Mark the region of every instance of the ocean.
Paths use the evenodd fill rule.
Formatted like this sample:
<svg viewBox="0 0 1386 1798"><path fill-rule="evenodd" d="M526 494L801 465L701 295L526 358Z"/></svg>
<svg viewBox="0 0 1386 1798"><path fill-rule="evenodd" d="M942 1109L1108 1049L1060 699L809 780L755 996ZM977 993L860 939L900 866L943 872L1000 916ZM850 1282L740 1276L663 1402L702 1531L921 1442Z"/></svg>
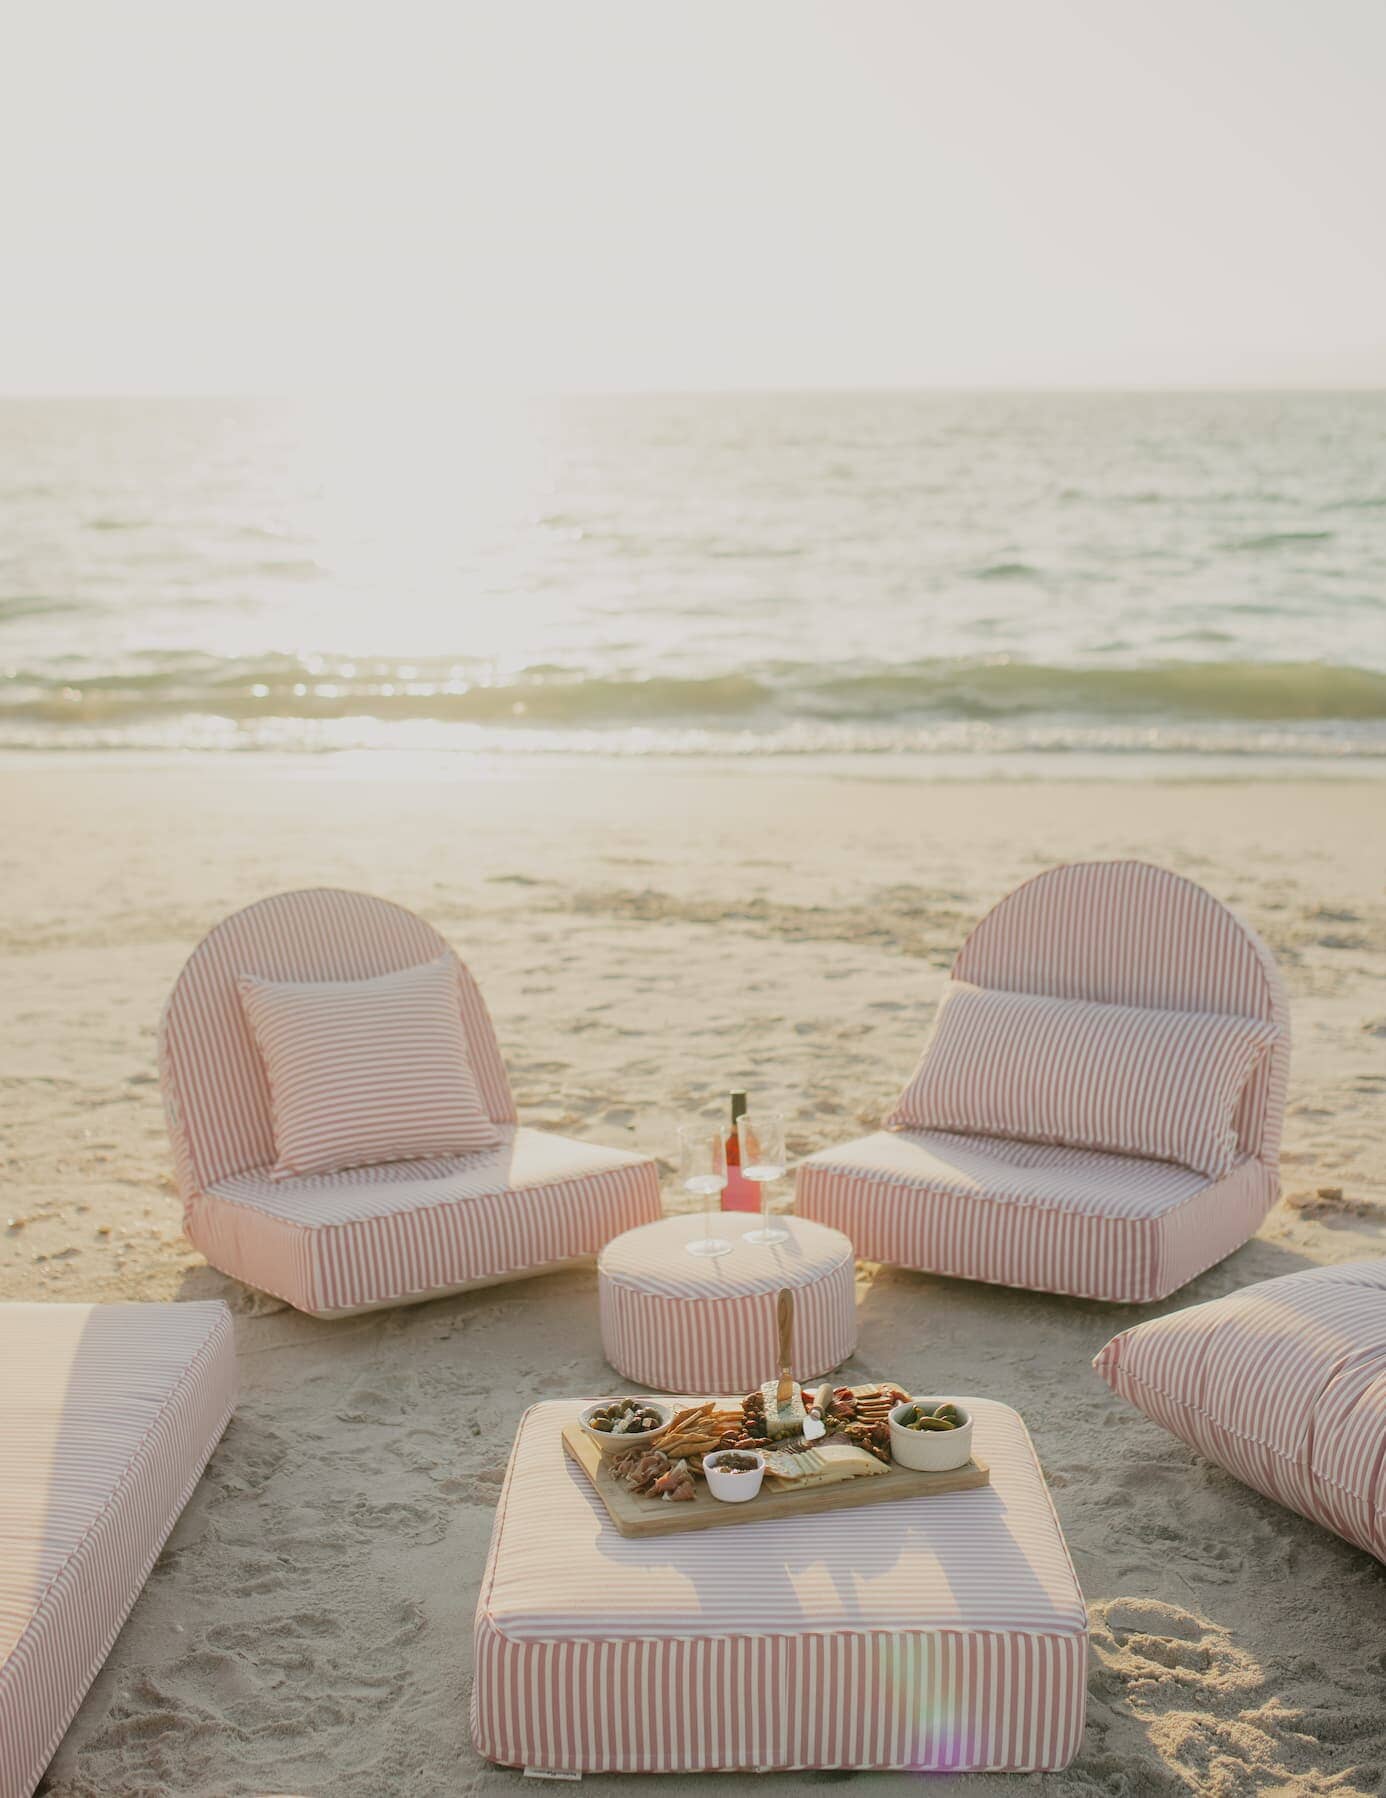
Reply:
<svg viewBox="0 0 1386 1798"><path fill-rule="evenodd" d="M449 755L893 758L918 771L1061 775L1076 771L1378 772L1386 766L1386 393L1139 394L867 393L320 402L116 399L0 400L0 748L33 752L422 750Z"/></svg>

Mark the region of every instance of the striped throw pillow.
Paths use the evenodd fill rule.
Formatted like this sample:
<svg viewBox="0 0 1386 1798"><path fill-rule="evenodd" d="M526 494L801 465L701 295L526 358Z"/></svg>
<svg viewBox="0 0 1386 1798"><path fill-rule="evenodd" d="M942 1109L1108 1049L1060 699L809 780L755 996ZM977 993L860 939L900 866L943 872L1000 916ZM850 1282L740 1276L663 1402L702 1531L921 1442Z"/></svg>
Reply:
<svg viewBox="0 0 1386 1798"><path fill-rule="evenodd" d="M954 1130L1173 1161L1217 1180L1239 1159L1234 1120L1238 1099L1253 1068L1278 1034L1275 1024L1240 1016L1155 1010L979 988L958 981L948 982L931 1037L916 1071L886 1123L889 1128Z"/></svg>
<svg viewBox="0 0 1386 1798"><path fill-rule="evenodd" d="M285 984L242 975L237 983L244 1011L267 1075L277 1159L271 1174L279 1179L411 1159L459 1155L495 1146L500 1136L486 1113L470 1063L462 1021L456 964L450 955L394 973L357 981Z"/></svg>

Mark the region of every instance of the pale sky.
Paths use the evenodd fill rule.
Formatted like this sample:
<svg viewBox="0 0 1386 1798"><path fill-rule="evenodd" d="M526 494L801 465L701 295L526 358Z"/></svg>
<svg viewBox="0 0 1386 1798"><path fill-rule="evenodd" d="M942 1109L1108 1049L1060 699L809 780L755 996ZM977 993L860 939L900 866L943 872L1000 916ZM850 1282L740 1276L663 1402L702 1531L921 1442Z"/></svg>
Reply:
<svg viewBox="0 0 1386 1798"><path fill-rule="evenodd" d="M0 20L0 392L270 392L422 383L558 389L867 386L1386 385L1386 5L1377 0L458 0L18 0Z"/></svg>

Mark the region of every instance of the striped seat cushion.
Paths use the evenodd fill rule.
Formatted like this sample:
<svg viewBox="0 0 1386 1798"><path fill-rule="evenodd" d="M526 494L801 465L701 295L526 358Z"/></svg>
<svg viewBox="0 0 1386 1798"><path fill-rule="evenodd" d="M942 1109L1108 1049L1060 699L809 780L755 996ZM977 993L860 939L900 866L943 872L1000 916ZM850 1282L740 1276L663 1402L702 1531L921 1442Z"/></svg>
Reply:
<svg viewBox="0 0 1386 1798"><path fill-rule="evenodd" d="M1242 1481L1386 1561L1386 1265L1386 1259L1304 1271L1256 1284L1223 1298L1138 1325L1109 1341L1094 1363L1113 1391Z"/></svg>
<svg viewBox="0 0 1386 1798"><path fill-rule="evenodd" d="M1253 1068L1277 1037L1273 1022L1224 1014L1178 1012L981 988L956 980L948 982L930 1041L909 1084L886 1122L889 1128L974 1132L1018 1140L1106 1151L1170 1161L1217 1180L1229 1171L1239 1154L1235 1126L1238 1104Z"/></svg>
<svg viewBox="0 0 1386 1798"><path fill-rule="evenodd" d="M479 1752L495 1761L559 1770L645 1772L790 1768L1049 1769L1066 1766L1082 1740L1086 1677L1086 1612L1066 1547L1023 1422L1005 1405L972 1398L978 1452L992 1465L992 1484L985 1489L875 1507L867 1514L847 1510L649 1540L620 1537L584 1474L564 1456L559 1430L578 1415L580 1402L539 1403L523 1419L501 1497L477 1609L472 1734Z"/></svg>
<svg viewBox="0 0 1386 1798"><path fill-rule="evenodd" d="M219 1302L155 1305L0 1305L0 1721L0 1795L21 1798L32 1791L107 1654L226 1424L235 1402L235 1362L230 1314Z"/></svg>
<svg viewBox="0 0 1386 1798"><path fill-rule="evenodd" d="M478 1154L398 1162L285 1181L266 1167L227 1177L192 1199L187 1210L188 1235L209 1261L306 1312L332 1315L532 1272L598 1252L611 1237L661 1215L657 1165L647 1157L509 1124L497 1128L497 1146Z"/></svg>
<svg viewBox="0 0 1386 1798"><path fill-rule="evenodd" d="M1117 1302L1145 1302L1168 1294L1220 1259L1252 1234L1276 1198L1276 1176L1259 1161L1243 1157L1220 1182L1171 1163L1104 1152L960 1133L884 1131L811 1155L796 1170L795 1212L850 1235L861 1258L930 1272Z"/></svg>
<svg viewBox="0 0 1386 1798"><path fill-rule="evenodd" d="M237 980L239 994L268 1079L276 1156L271 1177L281 1179L404 1160L462 1155L496 1146L500 1137L486 1113L470 1061L462 1020L456 959L447 954L424 964L362 980L284 983L246 975Z"/></svg>

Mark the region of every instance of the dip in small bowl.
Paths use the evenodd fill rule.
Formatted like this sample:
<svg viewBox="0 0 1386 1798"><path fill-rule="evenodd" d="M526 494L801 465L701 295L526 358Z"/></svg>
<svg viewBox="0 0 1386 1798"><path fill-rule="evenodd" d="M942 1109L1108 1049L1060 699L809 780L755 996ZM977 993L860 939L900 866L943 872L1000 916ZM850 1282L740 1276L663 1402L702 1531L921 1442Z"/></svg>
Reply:
<svg viewBox="0 0 1386 1798"><path fill-rule="evenodd" d="M765 1466L764 1455L758 1451L739 1449L724 1449L704 1455L703 1470L711 1496L725 1502L736 1503L753 1499L761 1489Z"/></svg>

